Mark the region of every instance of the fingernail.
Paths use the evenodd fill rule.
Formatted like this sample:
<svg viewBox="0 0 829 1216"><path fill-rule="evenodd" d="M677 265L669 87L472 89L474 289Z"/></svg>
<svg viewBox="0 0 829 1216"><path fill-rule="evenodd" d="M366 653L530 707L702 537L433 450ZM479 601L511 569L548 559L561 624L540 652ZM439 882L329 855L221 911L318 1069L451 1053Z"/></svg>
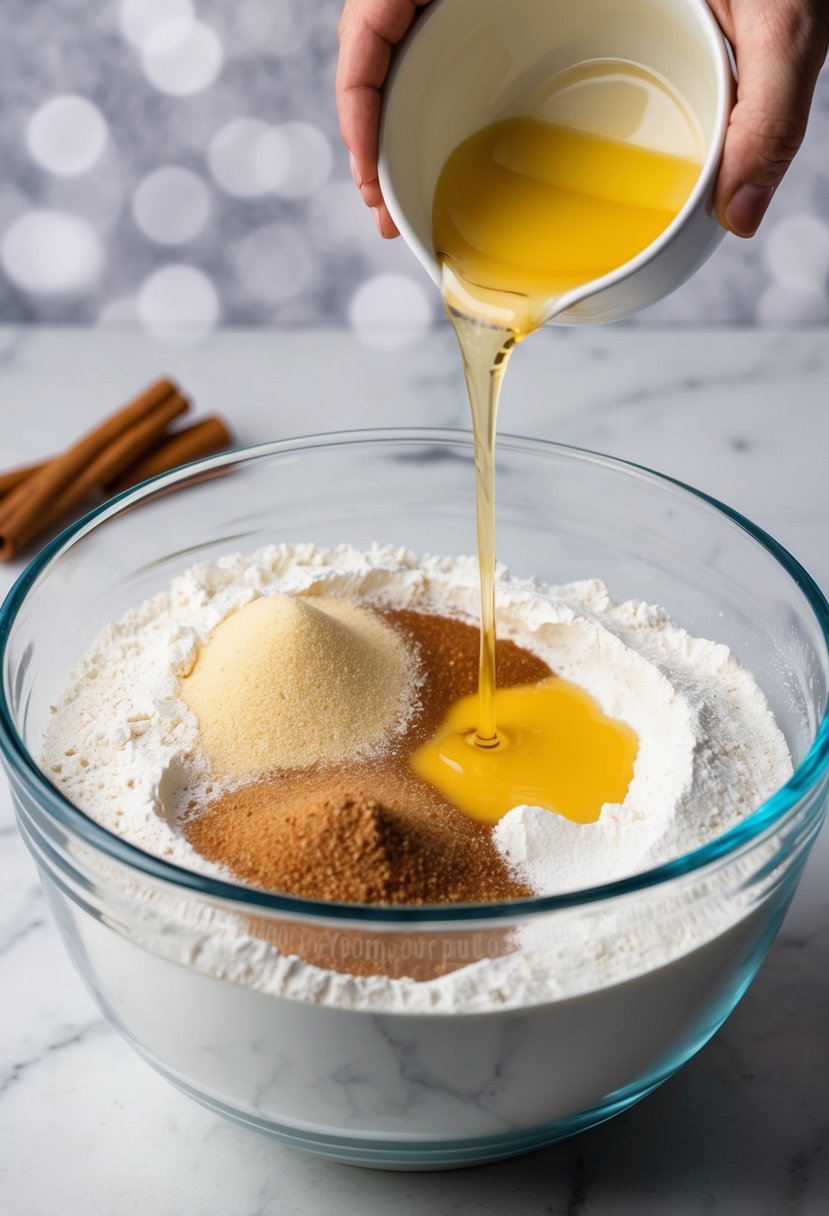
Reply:
<svg viewBox="0 0 829 1216"><path fill-rule="evenodd" d="M362 184L362 178L359 172L354 154L350 152L349 157L350 168L353 181L359 190Z"/></svg>
<svg viewBox="0 0 829 1216"><path fill-rule="evenodd" d="M377 229L381 236L384 235L382 218L381 213L381 209L378 207L374 207L372 211Z"/></svg>
<svg viewBox="0 0 829 1216"><path fill-rule="evenodd" d="M730 230L738 236L747 237L753 236L762 221L774 194L774 187L746 183L739 187L732 197L726 208L725 219Z"/></svg>

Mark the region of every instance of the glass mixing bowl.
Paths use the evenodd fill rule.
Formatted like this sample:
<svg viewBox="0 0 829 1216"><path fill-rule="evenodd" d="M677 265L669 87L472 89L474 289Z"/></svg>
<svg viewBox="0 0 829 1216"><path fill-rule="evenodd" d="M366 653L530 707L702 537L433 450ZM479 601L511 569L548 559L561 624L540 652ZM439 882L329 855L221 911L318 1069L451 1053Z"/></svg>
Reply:
<svg viewBox="0 0 829 1216"><path fill-rule="evenodd" d="M276 443L202 461L121 495L64 533L35 559L10 594L0 616L3 680L0 739L20 825L70 955L104 1014L146 1060L181 1088L214 1110L293 1145L339 1160L391 1168L433 1168L475 1163L526 1151L590 1126L627 1107L665 1079L713 1034L751 982L783 918L825 811L828 745L829 617L824 598L804 570L768 536L724 506L663 476L602 456L541 442L503 437L498 445L498 552L514 574L556 582L601 576L614 596L660 603L692 633L727 643L759 682L788 741L797 768L791 780L736 829L663 867L589 891L500 905L387 908L339 905L280 896L191 873L141 851L100 827L59 793L37 762L50 707L100 628L155 593L190 563L276 541L394 545L448 556L474 551L473 459L468 434L434 431L385 431L328 435ZM353 1003L359 983L340 973L356 958L392 975L428 973L434 959L455 970L452 1000ZM486 999L463 979L491 955L513 978ZM545 1000L528 980L530 943L544 942ZM295 953L320 965L318 986L299 983ZM600 985L590 961L599 951L613 961ZM422 996L424 980L402 986Z"/></svg>

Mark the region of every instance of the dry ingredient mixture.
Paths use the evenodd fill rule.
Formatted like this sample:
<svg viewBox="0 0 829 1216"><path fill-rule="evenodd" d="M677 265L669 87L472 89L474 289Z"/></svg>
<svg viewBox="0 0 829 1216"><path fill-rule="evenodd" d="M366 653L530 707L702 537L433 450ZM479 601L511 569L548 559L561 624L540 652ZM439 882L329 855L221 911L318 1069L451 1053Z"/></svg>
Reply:
<svg viewBox="0 0 829 1216"><path fill-rule="evenodd" d="M590 692L604 713L627 723L639 738L633 777L623 802L605 805L596 823L579 824L537 807L516 806L491 830L461 814L399 761L428 736L452 699L474 691L477 677L478 570L474 558L421 558L399 549L282 545L195 566L163 592L106 628L74 673L53 714L44 745L43 768L67 796L105 827L147 851L194 870L299 894L362 902L484 901L578 889L630 875L679 855L737 824L790 776L792 760L758 685L722 644L691 637L660 609L638 602L615 603L597 580L553 587L498 572L499 684L531 683L553 672ZM346 626L358 640L370 628L380 639L382 697L369 714L355 713L348 730L363 759L328 757L308 771L275 771L260 779L221 779L200 738L197 715L211 699L183 693L214 638L236 639L224 652L234 671L245 670L246 616L270 654L267 627L294 617L318 639ZM297 947L290 935L272 944L263 925L199 924L196 944L182 945L182 953L265 990L356 1006L421 1008L458 1000L466 1007L557 993L570 971L550 967L545 945L536 965L509 935L479 948L464 942L455 959L427 969L389 955L382 964L326 962L326 942ZM248 774L265 726L249 731L236 705L238 772ZM597 984L614 961L589 949L579 955L580 984ZM286 756L295 763L304 739L288 725ZM284 638L271 652L273 675Z"/></svg>
<svg viewBox="0 0 829 1216"><path fill-rule="evenodd" d="M193 798L182 821L183 833L198 853L251 884L304 897L362 903L409 904L497 901L531 894L495 849L490 830L464 813L412 769L411 756L434 733L455 701L476 689L480 631L475 626L453 618L407 610L367 611L331 597L300 598L278 594L257 599L238 610L214 630L191 673L182 680L182 697L199 719L201 741L214 770L259 774L260 780L232 787L204 804ZM505 638L495 648L500 678L508 686L536 683L552 673L541 659ZM365 637L376 647L370 661L354 644ZM309 703L319 720L308 722ZM333 691L327 696L326 663Z"/></svg>

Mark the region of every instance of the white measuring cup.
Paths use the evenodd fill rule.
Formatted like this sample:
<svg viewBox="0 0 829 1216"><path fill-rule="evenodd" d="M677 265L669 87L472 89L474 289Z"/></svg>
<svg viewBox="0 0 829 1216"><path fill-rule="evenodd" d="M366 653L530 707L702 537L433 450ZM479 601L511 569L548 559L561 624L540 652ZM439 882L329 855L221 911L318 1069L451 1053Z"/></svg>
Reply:
<svg viewBox="0 0 829 1216"><path fill-rule="evenodd" d="M536 117L533 107L546 82L578 64L599 60L620 60L639 65L669 83L694 117L702 151L702 171L684 206L663 233L640 254L612 272L550 301L549 319L563 326L616 321L660 300L687 279L704 262L725 234L714 213L713 191L734 96L734 77L727 43L704 0L432 0L402 45L385 87L380 136L379 179L388 208L403 237L438 285L442 274L432 243L432 204L439 175L450 154L462 141L489 124L516 115Z"/></svg>

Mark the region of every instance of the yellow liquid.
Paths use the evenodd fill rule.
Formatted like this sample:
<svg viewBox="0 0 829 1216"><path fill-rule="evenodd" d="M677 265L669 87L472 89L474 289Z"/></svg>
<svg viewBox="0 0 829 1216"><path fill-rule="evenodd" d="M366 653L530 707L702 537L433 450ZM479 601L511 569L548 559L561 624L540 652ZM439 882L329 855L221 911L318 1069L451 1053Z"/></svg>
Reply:
<svg viewBox="0 0 829 1216"><path fill-rule="evenodd" d="M537 684L498 690L495 697L498 720L499 746L487 750L475 742L476 697L464 697L454 704L437 735L418 750L411 760L414 771L443 793L455 805L475 819L494 823L515 805L539 806L581 823L596 821L605 802L623 802L631 779L639 742L634 732L625 723L605 717L592 697L574 684L557 678Z"/></svg>
<svg viewBox="0 0 829 1216"><path fill-rule="evenodd" d="M638 255L668 227L690 194L701 169L697 162L556 124L525 118L513 118L491 125L461 144L450 157L437 184L433 215L433 245L455 278L453 305L522 336L543 322L554 298L612 272Z"/></svg>
<svg viewBox="0 0 829 1216"><path fill-rule="evenodd" d="M567 293L619 268L646 249L674 219L691 192L700 172L699 137L687 108L665 83L635 64L596 60L561 73L533 103L541 118L511 117L475 133L451 153L437 183L433 211L433 243L443 268L443 300L460 345L472 413L476 474L478 552L481 588L481 637L478 699L459 701L438 736L417 753L416 770L471 815L491 821L520 803L537 804L584 822L596 817L604 801L623 801L636 755L635 737L624 724L602 719L595 702L563 683L495 692L495 505L494 446L501 381L515 344L554 315ZM618 758L597 764L595 742L600 736L604 755ZM670 146L682 154L665 151L666 132Z"/></svg>

